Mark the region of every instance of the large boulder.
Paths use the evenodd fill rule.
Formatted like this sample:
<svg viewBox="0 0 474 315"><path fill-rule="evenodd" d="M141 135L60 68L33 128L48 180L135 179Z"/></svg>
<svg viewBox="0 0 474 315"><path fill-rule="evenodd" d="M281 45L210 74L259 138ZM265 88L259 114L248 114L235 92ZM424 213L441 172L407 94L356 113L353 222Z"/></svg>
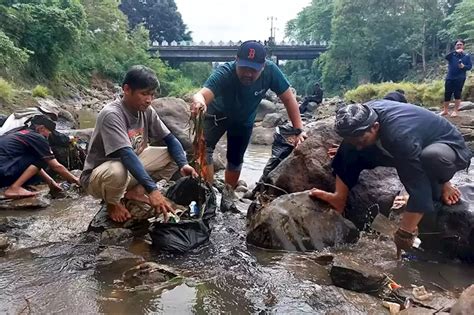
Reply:
<svg viewBox="0 0 474 315"><path fill-rule="evenodd" d="M263 99L259 105L257 110L257 114L255 119L256 123L262 121L267 114L271 113L275 113L283 109L283 105L278 103L274 103L265 99Z"/></svg>
<svg viewBox="0 0 474 315"><path fill-rule="evenodd" d="M254 127L253 130L251 138L251 143L257 145L271 145L273 142L273 137L274 129L272 128L266 128L259 126L258 127Z"/></svg>
<svg viewBox="0 0 474 315"><path fill-rule="evenodd" d="M456 304L451 307L451 310L450 314L455 315L466 315L471 314L474 310L474 284L464 290Z"/></svg>
<svg viewBox="0 0 474 315"><path fill-rule="evenodd" d="M278 249L295 251L320 250L329 246L333 246L344 243L355 243L358 239L359 233L356 227L350 222L321 202L313 200L309 196L308 191L280 196L269 204L263 207L258 207L256 203L251 206L247 214L247 242L260 247L272 249Z"/></svg>
<svg viewBox="0 0 474 315"><path fill-rule="evenodd" d="M335 178L332 172L331 161L326 152L334 144L339 144L342 139L333 131L334 118L330 118L307 125L309 138L300 145L268 175L268 182L290 193L312 189L314 187L328 191L334 191ZM346 210L346 217L355 223L358 228L362 229L370 222L370 218L379 212L388 214L394 198L403 187L397 176L396 171L392 168L379 167L372 170L364 170L361 174L359 182L351 191Z"/></svg>
<svg viewBox="0 0 474 315"><path fill-rule="evenodd" d="M157 98L152 102L152 106L158 114L162 121L179 140L187 152L190 153L192 149L192 140L190 137L190 130L191 126L190 121L190 110L188 104L181 99L171 97ZM158 145L165 145L162 143L155 143Z"/></svg>
<svg viewBox="0 0 474 315"><path fill-rule="evenodd" d="M262 122L262 127L267 128L272 128L282 124L286 122L287 121L287 117L286 117L280 112L276 113L273 113L267 114L264 118Z"/></svg>

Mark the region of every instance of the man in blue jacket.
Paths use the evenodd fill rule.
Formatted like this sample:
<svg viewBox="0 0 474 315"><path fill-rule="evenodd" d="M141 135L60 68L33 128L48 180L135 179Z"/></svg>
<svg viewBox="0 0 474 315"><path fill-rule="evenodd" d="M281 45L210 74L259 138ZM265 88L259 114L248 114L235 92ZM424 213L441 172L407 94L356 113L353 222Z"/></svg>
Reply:
<svg viewBox="0 0 474 315"><path fill-rule="evenodd" d="M447 115L449 103L453 94L455 101L455 107L450 117L456 117L460 106L462 90L466 79L466 72L472 69L472 62L469 54L464 53L464 47L465 43L462 39L455 42L455 50L449 53L445 58L448 62L448 73L446 77L445 84L444 109L440 115Z"/></svg>
<svg viewBox="0 0 474 315"><path fill-rule="evenodd" d="M134 66L126 74L122 85L124 97L105 106L98 115L95 129L91 139L88 153L80 180L87 193L106 202L109 215L112 220L119 222L124 222L132 217L122 202L124 198L146 202L152 206L157 213L162 213L167 221L168 212L175 211L161 194L152 176L156 179L162 178L168 180L178 169L183 176L190 175L197 176L196 172L187 162L186 155L180 142L168 129L160 119L154 109L150 106L156 92L159 88L159 82L154 72L149 68L142 66ZM150 138L162 140L166 143L166 147L154 147L148 145Z"/></svg>
<svg viewBox="0 0 474 315"><path fill-rule="evenodd" d="M417 227L424 214L434 211L433 200L440 200L449 205L457 203L460 197L460 191L451 184L450 180L456 172L468 168L472 154L459 131L447 120L421 107L388 100L377 100L362 104L351 104L339 110L336 115L335 131L344 139L333 160L332 166L336 175L335 193L314 189L310 192L310 196L326 201L334 207L336 211L343 213L350 189L356 185L362 169L371 169L381 165L395 167L402 182L410 196L398 230L394 238L399 254L401 249L410 249L417 232Z"/></svg>

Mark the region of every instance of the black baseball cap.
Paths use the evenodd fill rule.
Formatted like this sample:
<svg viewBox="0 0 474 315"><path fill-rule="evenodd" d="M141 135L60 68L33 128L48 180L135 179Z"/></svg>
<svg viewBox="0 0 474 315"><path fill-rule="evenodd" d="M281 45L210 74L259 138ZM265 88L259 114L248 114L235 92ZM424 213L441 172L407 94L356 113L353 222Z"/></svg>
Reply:
<svg viewBox="0 0 474 315"><path fill-rule="evenodd" d="M31 120L31 124L36 125L42 125L47 129L52 132L55 131L56 127L56 123L46 116L44 115L35 115Z"/></svg>
<svg viewBox="0 0 474 315"><path fill-rule="evenodd" d="M238 50L237 55L237 66L245 67L249 67L259 71L262 69L265 63L266 51L264 46L258 42L254 40L250 40L242 43Z"/></svg>

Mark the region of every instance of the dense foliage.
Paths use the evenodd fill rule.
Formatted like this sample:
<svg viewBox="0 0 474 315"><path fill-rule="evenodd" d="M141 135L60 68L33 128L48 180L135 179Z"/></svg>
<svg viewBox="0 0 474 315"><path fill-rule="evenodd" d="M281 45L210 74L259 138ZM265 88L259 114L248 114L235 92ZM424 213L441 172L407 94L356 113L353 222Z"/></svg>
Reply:
<svg viewBox="0 0 474 315"><path fill-rule="evenodd" d="M184 93L192 88L191 81L183 76L179 70L171 69L159 59L151 59L147 51L149 44L149 31L141 24L129 29L127 17L118 8L119 4L118 0L2 0L0 6L0 76L9 81L42 82L54 88L66 81L81 83L88 83L91 77L96 76L118 82L129 67L135 64L143 64L152 68L157 72L162 85L162 94L175 95Z"/></svg>
<svg viewBox="0 0 474 315"><path fill-rule="evenodd" d="M306 82L322 81L324 88L328 91L337 92L346 90L361 84L372 82L401 81L411 69L420 68L423 73L429 72L428 65L433 62L442 60L442 56L450 49L454 39L461 38L474 41L474 0L313 0L310 5L302 10L295 19L288 23L286 32L289 37L301 41L317 41L324 40L329 42L329 49L310 67L306 67L306 72L300 72L299 80L292 82L298 90L307 90Z"/></svg>

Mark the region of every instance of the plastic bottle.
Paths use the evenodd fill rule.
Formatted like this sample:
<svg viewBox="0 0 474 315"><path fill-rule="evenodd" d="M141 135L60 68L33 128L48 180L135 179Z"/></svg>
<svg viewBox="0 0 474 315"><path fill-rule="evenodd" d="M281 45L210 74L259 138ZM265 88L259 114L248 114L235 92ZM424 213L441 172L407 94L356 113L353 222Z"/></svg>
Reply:
<svg viewBox="0 0 474 315"><path fill-rule="evenodd" d="M189 204L190 212L190 217L194 218L195 217L199 216L199 209L196 202L194 201L193 201Z"/></svg>

